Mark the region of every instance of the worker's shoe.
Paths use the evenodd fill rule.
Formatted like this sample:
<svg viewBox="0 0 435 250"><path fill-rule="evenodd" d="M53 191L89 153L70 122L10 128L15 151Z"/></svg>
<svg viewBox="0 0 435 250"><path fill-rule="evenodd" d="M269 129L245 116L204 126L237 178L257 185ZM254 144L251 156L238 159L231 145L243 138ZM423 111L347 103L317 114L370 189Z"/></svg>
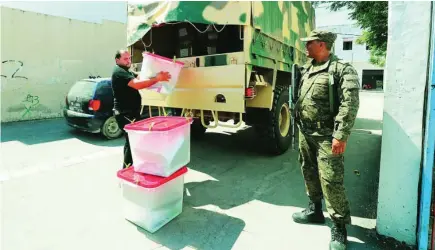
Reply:
<svg viewBox="0 0 435 250"><path fill-rule="evenodd" d="M347 233L346 228L344 224L340 224L334 223L331 229L331 240L329 249L332 250L344 250L346 249L347 239Z"/></svg>
<svg viewBox="0 0 435 250"><path fill-rule="evenodd" d="M310 201L309 204L308 208L307 208L300 212L294 213L292 216L293 220L298 223L306 224L310 223L319 224L324 224L325 222L325 218L322 211L322 205L321 201L317 202L314 202Z"/></svg>

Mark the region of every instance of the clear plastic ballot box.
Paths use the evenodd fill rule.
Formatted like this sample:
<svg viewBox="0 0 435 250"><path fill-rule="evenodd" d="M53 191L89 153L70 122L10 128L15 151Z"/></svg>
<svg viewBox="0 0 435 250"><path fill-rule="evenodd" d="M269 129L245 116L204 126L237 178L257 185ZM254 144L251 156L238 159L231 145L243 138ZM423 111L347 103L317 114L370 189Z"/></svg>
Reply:
<svg viewBox="0 0 435 250"><path fill-rule="evenodd" d="M184 63L179 61L175 61L171 59L147 52L143 52L143 58L141 70L139 75L140 79L148 79L155 76L157 73L162 71L169 72L172 78L167 82L160 82L146 89L147 90L154 91L158 93L167 95L171 94L178 80L178 77L182 68L184 67Z"/></svg>
<svg viewBox="0 0 435 250"><path fill-rule="evenodd" d="M132 155L134 170L138 172L166 177L173 173L190 162L190 126L192 121L190 118L171 116L165 117L153 117L126 125L125 130L128 134L129 141Z"/></svg>
<svg viewBox="0 0 435 250"><path fill-rule="evenodd" d="M125 219L146 230L151 233L155 232L182 213L184 186L184 175L187 171L187 167L183 167L169 177L162 177L144 174L135 172L132 166L118 171L117 175L121 182L123 198L123 210Z"/></svg>

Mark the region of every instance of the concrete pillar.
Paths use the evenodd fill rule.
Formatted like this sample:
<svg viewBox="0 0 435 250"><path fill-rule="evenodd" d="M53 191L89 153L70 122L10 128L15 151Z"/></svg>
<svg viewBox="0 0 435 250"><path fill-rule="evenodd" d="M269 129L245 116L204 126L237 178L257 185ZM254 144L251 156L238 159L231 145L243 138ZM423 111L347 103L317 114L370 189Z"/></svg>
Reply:
<svg viewBox="0 0 435 250"><path fill-rule="evenodd" d="M359 79L360 88L362 88L362 83L363 85L362 80L363 69L357 69L358 73Z"/></svg>
<svg viewBox="0 0 435 250"><path fill-rule="evenodd" d="M430 33L431 9L431 2L402 2L389 1L388 46L384 92L385 92L382 149L380 171L377 222L377 229L379 233L413 245L416 244L418 201L419 194L418 189L422 151L424 93L427 82Z"/></svg>

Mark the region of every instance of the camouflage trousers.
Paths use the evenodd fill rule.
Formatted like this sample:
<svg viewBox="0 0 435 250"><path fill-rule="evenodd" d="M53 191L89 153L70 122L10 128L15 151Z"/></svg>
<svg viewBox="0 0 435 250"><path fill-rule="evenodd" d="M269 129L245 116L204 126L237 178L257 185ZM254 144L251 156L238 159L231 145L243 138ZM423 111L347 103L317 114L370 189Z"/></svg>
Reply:
<svg viewBox="0 0 435 250"><path fill-rule="evenodd" d="M334 222L349 224L351 223L349 203L345 194L344 181L344 159L343 155L332 155L332 136L308 136L299 131L299 159L307 193L311 201L315 202L320 201L324 198L327 210Z"/></svg>

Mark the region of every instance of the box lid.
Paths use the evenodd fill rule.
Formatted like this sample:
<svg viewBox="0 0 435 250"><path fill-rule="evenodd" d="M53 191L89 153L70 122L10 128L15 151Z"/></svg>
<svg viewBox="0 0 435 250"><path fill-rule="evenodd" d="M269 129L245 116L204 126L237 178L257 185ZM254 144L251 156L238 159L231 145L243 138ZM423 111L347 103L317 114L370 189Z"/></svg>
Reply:
<svg viewBox="0 0 435 250"><path fill-rule="evenodd" d="M184 66L184 62L180 61L176 61L176 60L165 57L155 54L148 52L143 52L143 55L154 57L162 60L170 62L174 62L179 65Z"/></svg>
<svg viewBox="0 0 435 250"><path fill-rule="evenodd" d="M126 130L153 131L168 131L173 129L184 125L191 122L191 119L189 118L173 116L159 117L158 115L157 117L153 117L129 124L128 123L125 127Z"/></svg>
<svg viewBox="0 0 435 250"><path fill-rule="evenodd" d="M135 172L133 166L126 168L118 171L117 176L122 179L126 181L130 182L142 187L147 188L155 188L160 186L178 177L187 172L187 168L186 166L181 168L177 171L168 177L164 177Z"/></svg>

